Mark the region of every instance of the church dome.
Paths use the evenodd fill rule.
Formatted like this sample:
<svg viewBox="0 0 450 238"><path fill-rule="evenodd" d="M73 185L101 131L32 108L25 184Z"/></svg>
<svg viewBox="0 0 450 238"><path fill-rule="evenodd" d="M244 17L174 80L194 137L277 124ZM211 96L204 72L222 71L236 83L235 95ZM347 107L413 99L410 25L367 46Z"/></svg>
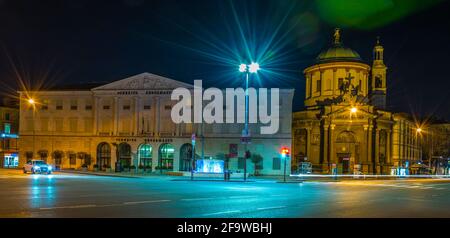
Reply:
<svg viewBox="0 0 450 238"><path fill-rule="evenodd" d="M363 61L360 56L357 52L349 48L344 47L344 46L341 41L340 29L336 29L334 34L334 38L333 45L329 48L321 52L316 59L317 63L340 62L344 61L361 62Z"/></svg>

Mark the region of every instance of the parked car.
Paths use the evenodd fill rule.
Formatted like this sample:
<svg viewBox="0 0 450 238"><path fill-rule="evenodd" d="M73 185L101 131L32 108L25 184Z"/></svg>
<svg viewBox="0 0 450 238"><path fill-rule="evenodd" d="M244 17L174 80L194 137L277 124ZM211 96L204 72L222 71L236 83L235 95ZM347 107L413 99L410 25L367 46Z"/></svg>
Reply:
<svg viewBox="0 0 450 238"><path fill-rule="evenodd" d="M23 172L25 173L29 172L33 174L37 173L41 173L51 174L53 169L51 165L49 165L42 160L34 160L30 161L26 164L25 164L23 168Z"/></svg>

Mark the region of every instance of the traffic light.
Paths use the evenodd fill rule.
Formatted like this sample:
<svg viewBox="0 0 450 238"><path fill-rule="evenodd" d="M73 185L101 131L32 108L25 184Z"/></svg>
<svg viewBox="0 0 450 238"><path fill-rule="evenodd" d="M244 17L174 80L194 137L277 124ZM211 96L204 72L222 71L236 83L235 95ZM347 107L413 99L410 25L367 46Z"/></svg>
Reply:
<svg viewBox="0 0 450 238"><path fill-rule="evenodd" d="M290 156L290 152L288 148L284 147L281 149L281 154L283 158L288 157Z"/></svg>

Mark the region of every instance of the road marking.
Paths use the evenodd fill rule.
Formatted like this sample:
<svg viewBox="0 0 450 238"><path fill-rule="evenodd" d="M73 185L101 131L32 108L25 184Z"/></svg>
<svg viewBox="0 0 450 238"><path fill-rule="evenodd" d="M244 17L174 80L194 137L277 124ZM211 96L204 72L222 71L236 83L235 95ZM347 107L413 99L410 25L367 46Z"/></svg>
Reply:
<svg viewBox="0 0 450 238"><path fill-rule="evenodd" d="M96 207L96 205L90 204L88 205L80 205L66 206L54 207L40 208L40 210L45 210L62 209L70 209L85 208Z"/></svg>
<svg viewBox="0 0 450 238"><path fill-rule="evenodd" d="M125 202L122 204L127 205L143 204L150 203L166 202L167 202L171 201L169 200L151 200L147 201L139 201Z"/></svg>
<svg viewBox="0 0 450 238"><path fill-rule="evenodd" d="M229 211L226 211L213 213L203 214L203 216L208 216L215 215L226 214L235 213L239 213L242 211L238 210L233 210Z"/></svg>
<svg viewBox="0 0 450 238"><path fill-rule="evenodd" d="M418 202L417 201L421 202L425 202L427 200L422 199L408 198L396 198L399 200L403 200L414 201Z"/></svg>
<svg viewBox="0 0 450 238"><path fill-rule="evenodd" d="M257 210L264 210L279 209L287 207L285 206L276 206L272 207L269 207L257 208Z"/></svg>
<svg viewBox="0 0 450 238"><path fill-rule="evenodd" d="M183 201L198 201L209 200L216 199L214 198L188 198L186 199L180 199Z"/></svg>
<svg viewBox="0 0 450 238"><path fill-rule="evenodd" d="M272 197L278 197L283 196L287 196L289 195L282 194L279 194L275 195L269 195Z"/></svg>
<svg viewBox="0 0 450 238"><path fill-rule="evenodd" d="M231 199L238 198L255 198L259 196L230 196L229 198Z"/></svg>

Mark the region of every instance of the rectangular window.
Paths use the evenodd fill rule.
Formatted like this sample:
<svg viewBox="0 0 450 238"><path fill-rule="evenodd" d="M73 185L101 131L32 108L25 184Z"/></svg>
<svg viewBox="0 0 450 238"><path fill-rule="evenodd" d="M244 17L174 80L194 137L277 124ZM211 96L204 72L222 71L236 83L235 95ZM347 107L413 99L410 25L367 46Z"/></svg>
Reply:
<svg viewBox="0 0 450 238"><path fill-rule="evenodd" d="M238 160L238 169L244 169L244 167L245 159L241 157L239 157Z"/></svg>
<svg viewBox="0 0 450 238"><path fill-rule="evenodd" d="M130 105L124 105L123 108L123 110L130 110Z"/></svg>
<svg viewBox="0 0 450 238"><path fill-rule="evenodd" d="M84 121L84 129L86 133L92 132L93 128L93 120L90 118L85 118Z"/></svg>
<svg viewBox="0 0 450 238"><path fill-rule="evenodd" d="M70 132L77 132L77 128L78 130L77 126L78 122L77 118L70 118L69 121L70 128Z"/></svg>
<svg viewBox="0 0 450 238"><path fill-rule="evenodd" d="M321 80L317 80L316 83L316 92L320 92L321 90Z"/></svg>
<svg viewBox="0 0 450 238"><path fill-rule="evenodd" d="M4 133L6 134L10 134L11 132L11 124L9 123L5 123L4 126Z"/></svg>
<svg viewBox="0 0 450 238"><path fill-rule="evenodd" d="M149 105L144 105L144 110L151 110L151 106Z"/></svg>
<svg viewBox="0 0 450 238"><path fill-rule="evenodd" d="M105 110L109 110L110 108L110 106L108 105L104 105L103 108Z"/></svg>
<svg viewBox="0 0 450 238"><path fill-rule="evenodd" d="M5 113L5 120L9 121L10 119L10 114L9 113Z"/></svg>
<svg viewBox="0 0 450 238"><path fill-rule="evenodd" d="M73 110L77 110L78 108L78 104L76 99L72 99L70 103L72 103L70 105L70 109Z"/></svg>
<svg viewBox="0 0 450 238"><path fill-rule="evenodd" d="M85 108L85 110L89 111L92 110L92 105L86 105Z"/></svg>
<svg viewBox="0 0 450 238"><path fill-rule="evenodd" d="M165 110L171 110L172 108L172 106L170 105L166 105L165 108Z"/></svg>
<svg viewBox="0 0 450 238"><path fill-rule="evenodd" d="M56 110L63 110L63 101L61 100L57 100L56 103Z"/></svg>
<svg viewBox="0 0 450 238"><path fill-rule="evenodd" d="M42 105L41 108L41 110L48 110L48 105Z"/></svg>
<svg viewBox="0 0 450 238"><path fill-rule="evenodd" d="M62 132L63 130L63 119L61 118L55 118L55 128L57 132Z"/></svg>
<svg viewBox="0 0 450 238"><path fill-rule="evenodd" d="M34 129L34 120L31 118L27 118L26 121L26 130L29 131L33 131Z"/></svg>
<svg viewBox="0 0 450 238"><path fill-rule="evenodd" d="M271 169L276 170L280 170L281 168L281 159L278 157L274 157L273 160L273 168Z"/></svg>
<svg viewBox="0 0 450 238"><path fill-rule="evenodd" d="M48 131L48 127L49 123L48 122L48 118L41 118L41 131L46 132Z"/></svg>
<svg viewBox="0 0 450 238"><path fill-rule="evenodd" d="M10 140L8 139L4 139L4 149L9 150L7 149L11 149Z"/></svg>

